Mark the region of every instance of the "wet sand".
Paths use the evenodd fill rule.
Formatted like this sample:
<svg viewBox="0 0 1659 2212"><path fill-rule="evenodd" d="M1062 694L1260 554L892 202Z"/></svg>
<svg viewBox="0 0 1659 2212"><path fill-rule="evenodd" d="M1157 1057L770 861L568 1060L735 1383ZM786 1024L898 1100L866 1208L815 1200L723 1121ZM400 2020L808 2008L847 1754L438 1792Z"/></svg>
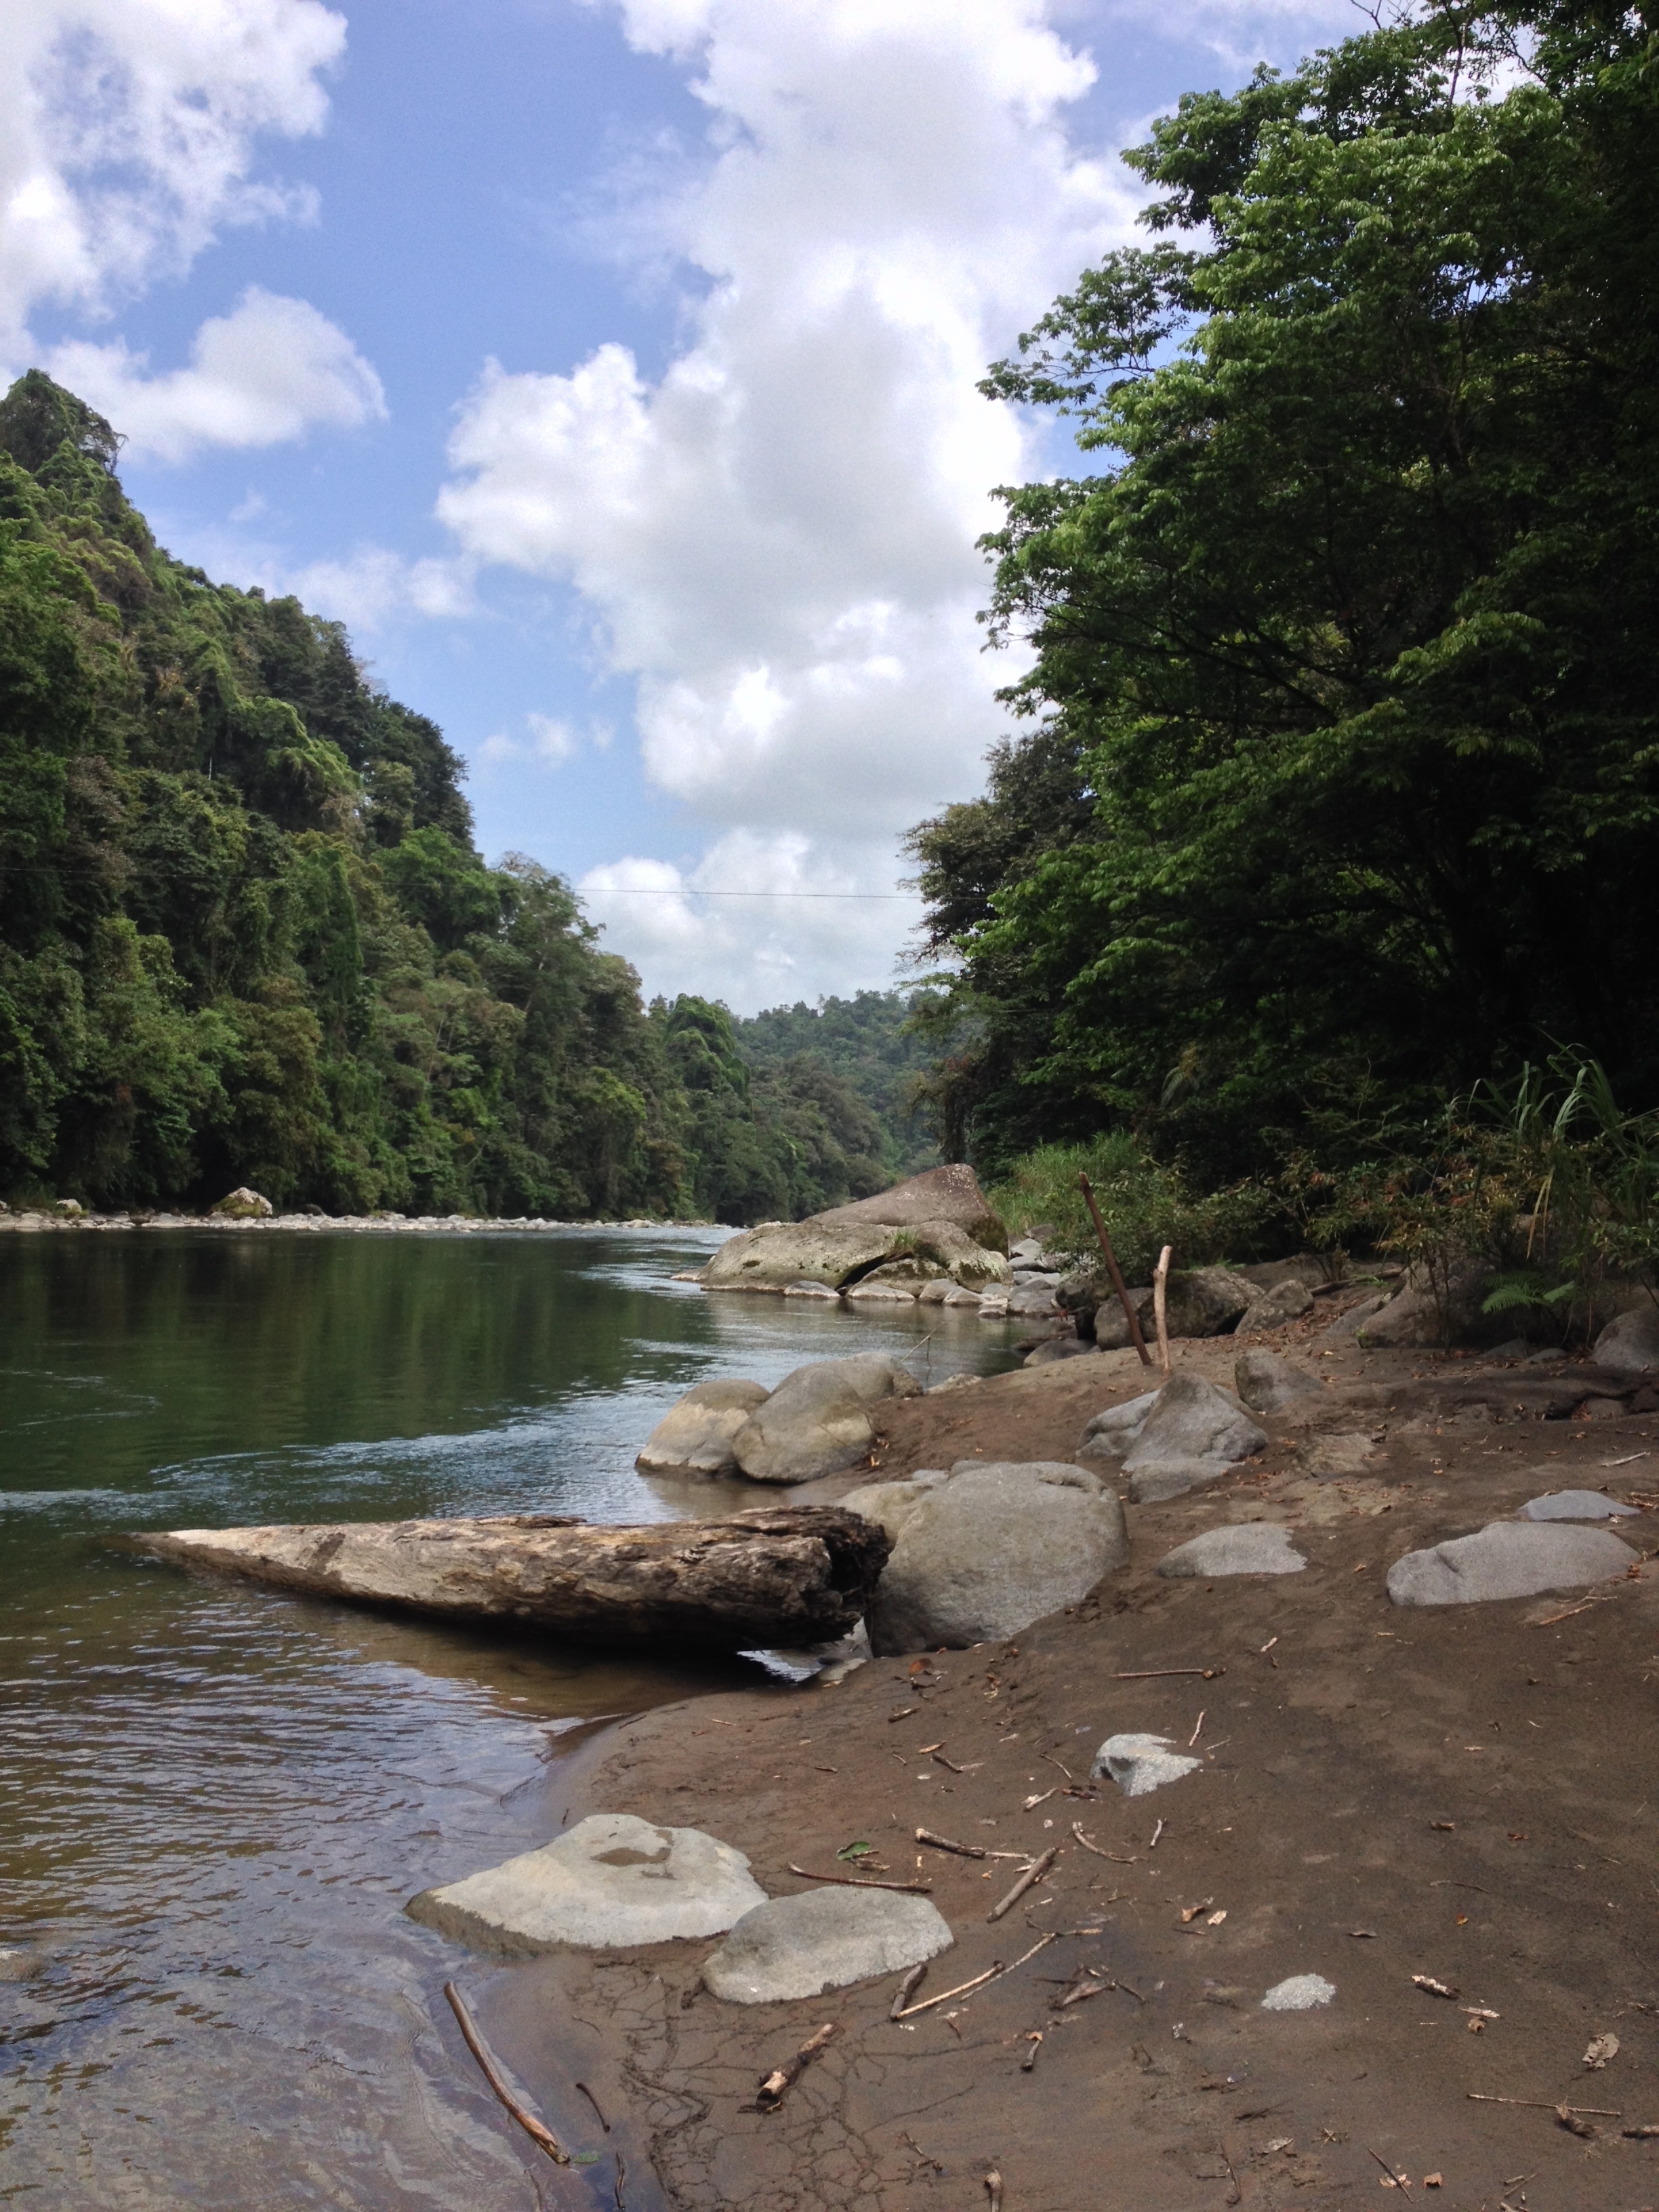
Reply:
<svg viewBox="0 0 1659 2212"><path fill-rule="evenodd" d="M888 2021L897 1978L792 2004L734 2007L700 1990L705 1942L515 1963L453 1954L488 2036L550 2119L599 2158L561 2175L521 2139L526 2169L550 2203L812 2212L976 2211L998 2172L1005 2212L1346 2206L1404 2177L1420 2203L1544 2212L1626 2212L1659 2201L1659 2145L1620 2131L1659 2122L1659 1972L1654 1962L1656 1600L1652 1570L1591 1593L1482 1606L1401 1611L1384 1594L1387 1565L1407 1549L1475 1528L1547 1487L1659 1493L1654 1418L1492 1419L1454 1401L1533 1388L1539 1370L1345 1347L1326 1358L1305 1330L1291 1341L1328 1380L1322 1420L1380 1439L1361 1473L1323 1481L1308 1474L1310 1440L1270 1419L1273 1446L1249 1471L1201 1494L1130 1511L1132 1564L1082 1606L1003 1645L871 1663L836 1687L730 1694L656 1710L601 1736L549 1791L547 1830L600 1808L706 1829L744 1850L769 1893L810 1888L789 1867L836 1870L838 1849L868 1840L863 1872L928 1882L957 1940L928 1970L921 1998L1054 1939L1018 1971L908 2024ZM896 1474L963 1456L1070 1457L1085 1417L1144 1387L1127 1352L1000 1376L895 1407L881 1465ZM1164 1582L1152 1567L1198 1529L1248 1516L1297 1529L1309 1571L1271 1578ZM1129 1729L1191 1741L1202 1771L1138 1801L1088 1778L1101 1739ZM1051 1875L994 1925L985 1915L1018 1868L919 1846L918 1826L999 1851L1061 1850ZM756 2081L826 2021L838 2032L775 2114L753 2110ZM1305 1972L1335 1984L1328 2008L1266 2012L1267 1990ZM1178 1363L1229 1381L1237 1342L1177 1347ZM1592 2037L1610 2031L1622 2047L1602 2071L1583 2063ZM1092 1966L1099 1992L1060 2009L1062 1991ZM1620 1531L1646 1552L1656 1536L1647 1518ZM1126 1681L1137 1670L1218 1669ZM601 2134L580 2076L612 2124Z"/></svg>

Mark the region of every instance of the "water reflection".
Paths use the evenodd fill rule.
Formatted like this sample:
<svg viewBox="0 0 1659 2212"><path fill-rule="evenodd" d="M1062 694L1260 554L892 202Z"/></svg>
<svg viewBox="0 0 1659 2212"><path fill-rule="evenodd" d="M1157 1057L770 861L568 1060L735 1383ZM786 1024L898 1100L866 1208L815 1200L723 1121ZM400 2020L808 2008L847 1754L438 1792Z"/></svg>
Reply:
<svg viewBox="0 0 1659 2212"><path fill-rule="evenodd" d="M7 1605L0 1626L0 2198L47 2207L530 2205L537 2200L520 2147L457 2090L447 2043L432 2024L452 1951L401 1913L411 1892L545 1839L550 1767L567 1723L755 1677L742 1667L632 1663L186 1577L117 1549L114 1531L179 1523L542 1509L634 1520L720 1507L719 1491L641 1481L631 1457L665 1406L704 1375L745 1372L769 1383L802 1359L908 1339L932 1376L1006 1363L1006 1331L931 1315L862 1316L775 1300L708 1297L667 1278L708 1248L696 1235L381 1239L181 1233L0 1239L0 1533Z"/></svg>

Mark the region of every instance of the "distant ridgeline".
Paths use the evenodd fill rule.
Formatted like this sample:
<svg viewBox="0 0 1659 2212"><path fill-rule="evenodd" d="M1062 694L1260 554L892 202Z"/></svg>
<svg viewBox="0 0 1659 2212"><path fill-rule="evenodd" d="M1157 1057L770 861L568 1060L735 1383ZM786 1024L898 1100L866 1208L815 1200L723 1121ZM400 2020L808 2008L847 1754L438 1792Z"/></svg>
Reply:
<svg viewBox="0 0 1659 2212"><path fill-rule="evenodd" d="M73 1195L101 1206L209 1200L246 1182L283 1206L598 1216L793 1217L879 1188L927 1156L906 1123L901 1086L925 1055L893 994L733 1021L724 1008L693 998L643 1006L635 970L600 947L567 884L523 857L488 868L473 842L459 761L434 724L366 684L343 629L287 599L217 586L161 551L113 473L118 441L107 422L37 371L0 401L0 1194Z"/></svg>

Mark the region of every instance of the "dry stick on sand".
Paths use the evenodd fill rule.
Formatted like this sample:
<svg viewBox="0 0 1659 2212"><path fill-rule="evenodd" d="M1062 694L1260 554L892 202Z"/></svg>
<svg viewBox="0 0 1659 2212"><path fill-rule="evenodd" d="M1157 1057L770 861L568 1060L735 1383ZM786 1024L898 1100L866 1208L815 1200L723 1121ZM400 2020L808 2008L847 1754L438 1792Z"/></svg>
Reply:
<svg viewBox="0 0 1659 2212"><path fill-rule="evenodd" d="M906 2007L890 2016L898 2020L908 2018L976 1990L984 1984L1012 1972L1059 1937L1054 1933L1044 1934L1022 1957L1006 1966L995 1961L993 1967L969 1981L941 1993L935 1996Z"/></svg>
<svg viewBox="0 0 1659 2212"><path fill-rule="evenodd" d="M987 1916L988 1922L994 1922L1002 1917L1038 1881L1047 1874L1057 1857L1060 1846L1050 1846L1042 1856L1030 1864L1006 1894L992 1908Z"/></svg>
<svg viewBox="0 0 1659 2212"><path fill-rule="evenodd" d="M1553 2100L1526 2100L1481 2093L1468 2092L1466 2100L1498 2103L1505 2106L1554 2111L1561 2109ZM1595 2117L1621 2118L1621 2112L1605 2108L1564 2107L1575 2113Z"/></svg>
<svg viewBox="0 0 1659 2212"><path fill-rule="evenodd" d="M1122 1680L1159 1679L1179 1676L1199 1676L1206 1680L1217 1678L1225 1674L1224 1665L1209 1668L1191 1667L1117 1672L1113 1679Z"/></svg>
<svg viewBox="0 0 1659 2212"><path fill-rule="evenodd" d="M569 2165L569 2154L550 2129L515 2099L507 2087L454 1982L445 1983L444 1992L467 2044L496 2098L520 2126L556 2164Z"/></svg>
<svg viewBox="0 0 1659 2212"><path fill-rule="evenodd" d="M1172 1246L1165 1245L1162 1249L1153 1276L1154 1321L1161 1368L1166 1376L1171 1371L1167 1321L1167 1283L1172 1255Z"/></svg>
<svg viewBox="0 0 1659 2212"><path fill-rule="evenodd" d="M947 1838L920 1826L915 1832L915 1840L934 1848L975 1860L991 1859L1028 1860L1029 1854L1018 1851L996 1851Z"/></svg>
<svg viewBox="0 0 1659 2212"><path fill-rule="evenodd" d="M1084 1835L1080 1822L1073 1822L1072 1833L1080 1846L1097 1856L1117 1863L1138 1863L1138 1856L1113 1854L1103 1849Z"/></svg>
<svg viewBox="0 0 1659 2212"><path fill-rule="evenodd" d="M984 2185L989 2198L988 2212L1001 2212L1002 2202L1003 2179L1000 2172L994 2167L988 2170L984 2178Z"/></svg>
<svg viewBox="0 0 1659 2212"><path fill-rule="evenodd" d="M775 2111L803 2070L823 2049L836 2032L836 2023L826 2023L815 2032L784 2064L762 2077L757 2087L757 2104L763 2112Z"/></svg>
<svg viewBox="0 0 1659 2212"><path fill-rule="evenodd" d="M932 1894L933 1885L925 1881L909 1882L886 1881L875 1879L842 1876L808 1870L789 1863L787 1871L803 1879L842 1886L864 1887L908 1893Z"/></svg>
<svg viewBox="0 0 1659 2212"><path fill-rule="evenodd" d="M909 1970L901 1982L890 2008L889 2021L894 2022L900 2021L908 2001L925 1976L927 1962L921 1962Z"/></svg>
<svg viewBox="0 0 1659 2212"><path fill-rule="evenodd" d="M1112 1282L1125 1314L1133 1343L1143 1366L1152 1365L1138 1318L1086 1173L1079 1172L1079 1185L1091 1213Z"/></svg>
<svg viewBox="0 0 1659 2212"><path fill-rule="evenodd" d="M611 2124L606 2118L592 2088L585 2081L576 2081L575 2087L587 2100L599 2120L603 2132L608 2135L611 2131Z"/></svg>

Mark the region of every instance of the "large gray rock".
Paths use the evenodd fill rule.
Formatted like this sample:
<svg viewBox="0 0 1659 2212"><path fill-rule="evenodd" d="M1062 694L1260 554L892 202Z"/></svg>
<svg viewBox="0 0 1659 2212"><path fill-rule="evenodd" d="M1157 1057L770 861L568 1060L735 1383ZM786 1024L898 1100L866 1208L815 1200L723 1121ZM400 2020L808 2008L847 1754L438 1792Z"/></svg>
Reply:
<svg viewBox="0 0 1659 2212"><path fill-rule="evenodd" d="M1154 1389L1109 1407L1092 1417L1085 1425L1079 1447L1079 1459L1119 1462L1133 1449L1160 1395Z"/></svg>
<svg viewBox="0 0 1659 2212"><path fill-rule="evenodd" d="M1623 1376L1650 1377L1659 1376L1659 1309L1650 1301L1617 1316L1597 1336L1593 1353L1597 1364Z"/></svg>
<svg viewBox="0 0 1659 2212"><path fill-rule="evenodd" d="M1607 1530L1588 1527L1498 1521L1474 1534L1406 1554L1391 1566L1387 1579L1388 1595L1398 1606L1431 1606L1483 1602L1570 1590L1619 1577L1639 1561L1640 1554Z"/></svg>
<svg viewBox="0 0 1659 2212"><path fill-rule="evenodd" d="M1592 1491L1571 1490L1545 1494L1528 1501L1519 1510L1521 1517L1532 1522L1589 1522L1637 1516L1638 1509Z"/></svg>
<svg viewBox="0 0 1659 2212"><path fill-rule="evenodd" d="M871 1449L877 1432L872 1410L887 1400L919 1395L920 1384L897 1358L889 1353L870 1353L805 1365L793 1371L736 1432L732 1447L738 1470L753 1480L794 1484L858 1464Z"/></svg>
<svg viewBox="0 0 1659 2212"><path fill-rule="evenodd" d="M1097 1346L1103 1351L1129 1348L1133 1341L1124 1305L1115 1291L1096 1308L1094 1322ZM1154 1335L1152 1288L1148 1285L1128 1285L1128 1296L1141 1327L1143 1340L1150 1342Z"/></svg>
<svg viewBox="0 0 1659 2212"><path fill-rule="evenodd" d="M645 1474L726 1475L738 1472L732 1443L738 1430L770 1394L759 1383L732 1377L700 1382L682 1397L659 1424L636 1457L635 1466Z"/></svg>
<svg viewBox="0 0 1659 2212"><path fill-rule="evenodd" d="M921 1501L897 1521L894 1550L880 1578L866 1620L872 1648L880 1655L966 1646L1015 1635L1040 1618L1080 1601L1104 1575L1125 1564L1128 1549L1121 1504L1092 1472L1071 1463L961 1462L945 1474L916 1478Z"/></svg>
<svg viewBox="0 0 1659 2212"><path fill-rule="evenodd" d="M1305 1398L1320 1395L1321 1386L1313 1377L1283 1357L1261 1347L1243 1352L1235 1364L1235 1379L1239 1397L1247 1407L1258 1413L1271 1414L1280 1412Z"/></svg>
<svg viewBox="0 0 1659 2212"><path fill-rule="evenodd" d="M1285 1281L1293 1280L1311 1290L1334 1279L1333 1270L1326 1260L1317 1254L1304 1253L1277 1261L1242 1266L1236 1271L1258 1291L1271 1290Z"/></svg>
<svg viewBox="0 0 1659 2212"><path fill-rule="evenodd" d="M872 1483L848 1493L840 1502L842 1510L854 1512L882 1528L892 1544L896 1545L903 1527L933 1488L949 1480L948 1470L918 1469L908 1480Z"/></svg>
<svg viewBox="0 0 1659 2212"><path fill-rule="evenodd" d="M1196 1374L1178 1374L1164 1385L1122 1466L1130 1480L1130 1496L1138 1504L1161 1501L1213 1482L1267 1443L1267 1435L1229 1395Z"/></svg>
<svg viewBox="0 0 1659 2212"><path fill-rule="evenodd" d="M521 1954L542 1952L560 1945L609 1948L720 1934L766 1900L742 1852L701 1831L658 1826L624 1814L600 1814L587 1817L552 1843L455 1882L420 1893L406 1908L413 1917L473 1947Z"/></svg>
<svg viewBox="0 0 1659 2212"><path fill-rule="evenodd" d="M874 1224L903 1227L944 1222L952 1224L976 1244L1004 1254L1008 1245L1005 1226L986 1200L971 1166L955 1163L910 1177L884 1192L823 1212L817 1218L825 1224Z"/></svg>
<svg viewBox="0 0 1659 2212"><path fill-rule="evenodd" d="M1007 1297L1007 1312L1011 1318L1051 1316L1057 1311L1052 1279L1044 1278L1013 1286Z"/></svg>
<svg viewBox="0 0 1659 2212"><path fill-rule="evenodd" d="M1206 1338L1233 1330L1249 1305L1255 1286L1237 1271L1214 1266L1170 1273L1166 1297L1167 1326L1171 1338Z"/></svg>
<svg viewBox="0 0 1659 2212"><path fill-rule="evenodd" d="M750 2004L804 1999L915 1966L950 1948L953 1940L949 1925L927 1898L895 1893L836 1887L759 1903L739 1920L702 1968L702 1981L715 1997Z"/></svg>
<svg viewBox="0 0 1659 2212"><path fill-rule="evenodd" d="M1070 1336L1054 1338L1037 1346L1025 1356L1023 1364L1030 1369L1085 1356L1097 1358L1099 1355L1097 1346Z"/></svg>
<svg viewBox="0 0 1659 2212"><path fill-rule="evenodd" d="M1315 1302L1308 1287L1295 1277L1286 1277L1273 1285L1257 1291L1237 1324L1238 1334L1247 1334L1278 1328L1309 1312Z"/></svg>
<svg viewBox="0 0 1659 2212"><path fill-rule="evenodd" d="M702 1279L708 1291L782 1291L804 1281L816 1282L832 1291L893 1255L895 1237L891 1229L873 1224L827 1224L808 1221L797 1224L764 1224L727 1239L707 1262Z"/></svg>
<svg viewBox="0 0 1659 2212"><path fill-rule="evenodd" d="M1286 1530L1275 1523L1256 1522L1219 1527L1205 1532L1175 1548L1158 1563L1154 1571L1163 1577L1208 1579L1244 1575L1277 1575L1304 1571L1307 1559L1296 1549Z"/></svg>

